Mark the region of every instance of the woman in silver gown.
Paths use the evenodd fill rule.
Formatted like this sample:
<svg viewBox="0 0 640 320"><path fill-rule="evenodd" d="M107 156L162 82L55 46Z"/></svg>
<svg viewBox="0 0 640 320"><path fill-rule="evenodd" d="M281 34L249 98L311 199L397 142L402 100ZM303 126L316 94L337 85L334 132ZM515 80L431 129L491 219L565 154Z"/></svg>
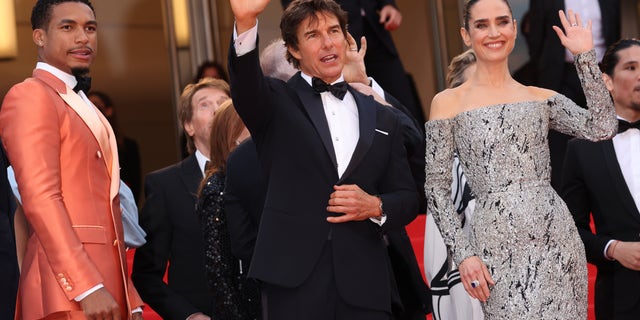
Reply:
<svg viewBox="0 0 640 320"><path fill-rule="evenodd" d="M430 121L426 122L426 178L427 212L433 216L459 268L462 282L468 293L482 302L486 319L587 319L587 274L584 248L567 207L550 185L550 171L547 135L549 129L592 140L608 139L616 133L617 125L612 102L604 84L595 58L590 22L584 24L577 14L560 12L563 29L554 27L563 44L575 57L575 64L587 97L589 109L582 109L566 97L549 90L521 85L511 77L508 68L508 57L514 46L517 27L507 0L470 0L465 3L464 26L460 31L464 41L477 55L476 71L466 82L457 88L445 90L434 97L431 107ZM464 234L450 198L451 174L450 166L454 151L458 153L463 169L476 196L476 207L469 234Z"/></svg>

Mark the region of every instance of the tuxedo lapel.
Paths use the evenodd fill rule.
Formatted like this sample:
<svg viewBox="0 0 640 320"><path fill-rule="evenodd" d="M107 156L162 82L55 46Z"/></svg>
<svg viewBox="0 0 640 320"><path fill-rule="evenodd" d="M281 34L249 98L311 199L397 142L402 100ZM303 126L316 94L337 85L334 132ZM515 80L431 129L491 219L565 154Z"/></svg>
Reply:
<svg viewBox="0 0 640 320"><path fill-rule="evenodd" d="M34 77L42 81L54 89L65 102L82 120L87 126L99 144L105 165L111 174L112 169L113 157L110 146L110 138L106 128L100 120L97 110L92 106L88 106L85 101L62 81L46 71L36 69L33 73Z"/></svg>
<svg viewBox="0 0 640 320"><path fill-rule="evenodd" d="M320 137L325 149L334 165L334 168L337 168L337 163L334 146L332 145L331 135L322 103L322 99L300 75L298 72L289 82L295 91L302 107L306 112Z"/></svg>
<svg viewBox="0 0 640 320"><path fill-rule="evenodd" d="M356 102L358 108L359 124L359 139L348 166L347 167L338 184L342 182L345 178L349 176L354 169L361 163L371 146L375 134L376 124L376 108L372 98L361 94L349 86L349 89Z"/></svg>
<svg viewBox="0 0 640 320"><path fill-rule="evenodd" d="M197 159L195 155L196 154L192 154L180 163L180 177L184 185L184 186L193 197L197 197L197 192L203 176L198 165Z"/></svg>
<svg viewBox="0 0 640 320"><path fill-rule="evenodd" d="M640 221L640 213L637 208L627 185L618 162L612 140L606 140L601 143L606 166L609 171L610 175L613 179L616 194L619 195L621 202L630 214L636 219Z"/></svg>

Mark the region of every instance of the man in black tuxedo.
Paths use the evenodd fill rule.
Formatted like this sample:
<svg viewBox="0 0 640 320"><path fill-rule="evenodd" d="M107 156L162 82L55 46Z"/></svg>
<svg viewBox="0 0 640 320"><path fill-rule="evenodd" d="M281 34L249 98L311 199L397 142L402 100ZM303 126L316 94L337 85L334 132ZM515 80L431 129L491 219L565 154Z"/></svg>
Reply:
<svg viewBox="0 0 640 320"><path fill-rule="evenodd" d="M164 319L189 320L208 320L214 304L212 295L207 286L204 264L204 248L201 224L195 210L198 187L203 177L204 168L209 158L210 145L209 140L211 123L215 110L222 101L229 99L230 94L229 85L223 80L206 78L195 84L188 84L180 97L179 118L187 136L187 146L191 154L181 162L149 174L145 179L145 202L140 214L140 224L147 234L146 244L136 250L133 266L132 279L142 298L149 305ZM162 281L167 269L168 283Z"/></svg>
<svg viewBox="0 0 640 320"><path fill-rule="evenodd" d="M595 288L595 311L597 319L637 319L640 312L640 177L640 61L640 41L633 39L623 39L610 47L605 55L601 66L606 85L612 95L619 120L619 132L613 139L599 142L592 142L574 139L569 142L564 166L562 195L574 217L585 246L588 261L596 265L598 270ZM590 214L592 214L596 232L590 230Z"/></svg>
<svg viewBox="0 0 640 320"><path fill-rule="evenodd" d="M365 64L369 75L376 79L385 90L398 99L409 110L412 117L422 124L425 120L421 104L414 84L404 68L390 32L400 27L402 20L402 14L398 9L394 0L335 0L348 15L348 31L358 41L364 36L369 49L365 59ZM284 10L294 0L280 0Z"/></svg>
<svg viewBox="0 0 640 320"><path fill-rule="evenodd" d="M234 255L243 261L242 268L248 268L255 244L261 214L263 207L266 186L262 178L258 157L253 140L249 139L236 148L227 160L225 185L225 211L227 215L227 223ZM396 302L393 306L393 313L396 320L424 319L424 315L431 311L431 293L422 276L409 238L404 229L390 231L386 234L390 259L397 288ZM403 142L409 156L409 161L417 188L421 191L424 187L424 138L418 124L400 102L382 90L373 79L367 77L363 59L366 55L366 45L357 52L349 52L343 73L351 75L364 75L365 77L347 79L352 85L371 83L375 90L371 86L359 85L355 88L367 95L377 95L391 105L391 110L399 116L403 129ZM297 72L285 59L286 48L280 38L268 45L261 53L260 62L263 73L267 76L287 81ZM355 44L354 38L349 38L350 43Z"/></svg>
<svg viewBox="0 0 640 320"><path fill-rule="evenodd" d="M0 319L13 319L15 310L15 305L19 276L19 271L16 252L16 246L14 226L14 214L16 207L15 203L7 177L7 170L8 163L4 149L0 144L0 273L2 276L0 283Z"/></svg>
<svg viewBox="0 0 640 320"><path fill-rule="evenodd" d="M559 10L572 10L580 14L583 21L592 20L593 26L594 44L598 60L600 62L607 47L617 41L620 37L621 24L620 19L620 0L588 0L585 6L581 0L530 0L529 8L530 20L528 41L530 58L535 67L536 73L536 86L551 89L566 96L582 107L586 107L586 100L573 61L573 57L564 47L551 26L561 26L558 13ZM563 161L567 142L570 136L551 130L549 134L549 141L552 171L551 184L559 192L561 182Z"/></svg>
<svg viewBox="0 0 640 320"><path fill-rule="evenodd" d="M267 185L267 192L249 275L262 281L264 313L270 319L391 319L391 269L382 234L386 231L401 228L415 217L417 210L417 196L402 143L402 128L396 115L371 97L361 94L341 81L347 47L346 14L332 0L303 0L292 3L281 17L281 29L289 60L302 71L287 82L263 77L258 61L257 38L257 18L269 1L232 0L231 5L236 21L229 61L234 104L254 139Z"/></svg>

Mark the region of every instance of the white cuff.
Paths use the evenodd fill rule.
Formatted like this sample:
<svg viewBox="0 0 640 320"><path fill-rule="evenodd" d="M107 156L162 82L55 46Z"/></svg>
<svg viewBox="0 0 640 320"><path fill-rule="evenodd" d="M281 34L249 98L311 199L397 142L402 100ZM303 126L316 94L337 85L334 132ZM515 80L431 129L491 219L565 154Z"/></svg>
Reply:
<svg viewBox="0 0 640 320"><path fill-rule="evenodd" d="M372 88L374 92L375 92L381 97L386 100L387 100L383 88L376 82L374 78L370 77L368 78L371 80L371 84L370 85Z"/></svg>
<svg viewBox="0 0 640 320"><path fill-rule="evenodd" d="M369 218L372 222L376 223L378 226L382 226L386 221L387 217L386 215L381 215L383 216L379 217L381 219L373 218Z"/></svg>
<svg viewBox="0 0 640 320"><path fill-rule="evenodd" d="M258 23L257 20L255 26L239 35L238 36L236 27L234 22L233 36L234 42L234 46L236 54L239 57L255 49L257 40L258 28Z"/></svg>
<svg viewBox="0 0 640 320"><path fill-rule="evenodd" d="M605 258L606 259L611 261L615 261L615 260L607 255L607 251L611 244L612 244L617 240L611 240L605 245L603 254Z"/></svg>
<svg viewBox="0 0 640 320"><path fill-rule="evenodd" d="M75 297L74 299L76 302L80 302L81 301L88 296L98 290L104 287L105 286L101 283L93 287L81 294Z"/></svg>

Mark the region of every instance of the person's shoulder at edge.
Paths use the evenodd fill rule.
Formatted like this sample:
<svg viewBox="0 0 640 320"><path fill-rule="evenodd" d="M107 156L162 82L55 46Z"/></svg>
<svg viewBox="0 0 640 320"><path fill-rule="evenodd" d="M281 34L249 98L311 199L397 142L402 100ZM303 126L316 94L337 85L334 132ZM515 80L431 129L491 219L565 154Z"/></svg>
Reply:
<svg viewBox="0 0 640 320"><path fill-rule="evenodd" d="M430 108L430 112L429 117L427 121L453 119L459 112L460 96L465 90L464 85L459 87L446 89L436 94L432 100Z"/></svg>

